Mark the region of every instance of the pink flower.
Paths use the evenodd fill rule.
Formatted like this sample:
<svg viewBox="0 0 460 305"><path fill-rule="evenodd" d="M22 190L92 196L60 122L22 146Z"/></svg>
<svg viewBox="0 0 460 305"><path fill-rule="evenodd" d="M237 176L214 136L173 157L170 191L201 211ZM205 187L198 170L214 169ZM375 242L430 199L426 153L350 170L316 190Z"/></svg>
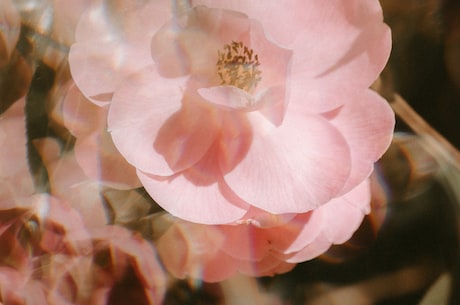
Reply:
<svg viewBox="0 0 460 305"><path fill-rule="evenodd" d="M342 243L348 240L361 223L363 216L369 212L369 182L366 181L353 190L340 198L334 199L311 212L299 214L284 223L270 227L260 227L253 224L227 225L204 225L164 216L172 223L165 233L157 240L156 245L160 256L167 269L175 276L181 278L196 278L211 282L224 280L239 272L251 276L267 276L286 272L293 268L296 263L305 261L314 258L328 250L331 245Z"/></svg>
<svg viewBox="0 0 460 305"><path fill-rule="evenodd" d="M186 220L205 224L254 223L265 218L288 221L343 198L366 180L372 171L374 163L389 145L394 124L394 115L385 101L368 88L384 67L390 51L390 31L383 21L378 1L339 0L329 1L310 1L292 0L281 4L277 1L265 1L262 6L259 1L190 1L189 5L171 5L169 0L143 2L125 1L123 8L104 19L98 18L101 8L97 6L83 17L77 29L77 43L72 46L70 57L71 70L77 84L85 95L101 106L109 103L108 126L115 146L131 165L135 167L140 181L152 197L169 213Z"/></svg>

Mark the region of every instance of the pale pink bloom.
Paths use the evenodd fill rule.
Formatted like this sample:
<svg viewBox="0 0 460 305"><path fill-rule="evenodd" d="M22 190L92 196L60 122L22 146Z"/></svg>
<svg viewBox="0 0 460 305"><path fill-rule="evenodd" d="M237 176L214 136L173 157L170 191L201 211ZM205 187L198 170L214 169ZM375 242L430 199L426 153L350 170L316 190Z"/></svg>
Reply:
<svg viewBox="0 0 460 305"><path fill-rule="evenodd" d="M0 68L9 62L10 56L14 49L19 38L21 23L20 15L15 6L11 0L2 0L0 3Z"/></svg>
<svg viewBox="0 0 460 305"><path fill-rule="evenodd" d="M101 18L103 6L96 6L83 17L77 29L77 43L73 45L70 54L71 71L76 83L85 95L100 105L109 104L108 127L116 147L129 163L136 167L138 177L151 196L168 212L185 220L206 224L257 223L262 219L273 217L276 222L291 221L331 202L344 202L342 198L368 178L375 162L389 145L394 124L394 115L385 101L368 88L382 70L388 58L391 44L390 31L383 21L379 1L340 0L326 1L265 1L262 6L259 1L191 1L190 6L173 6L169 0L155 1L124 1L122 10L118 7ZM345 225L347 236L351 227Z"/></svg>
<svg viewBox="0 0 460 305"><path fill-rule="evenodd" d="M107 106L99 107L90 102L82 94L72 81L68 86L64 96L57 104L54 109L53 114L54 119L64 125L76 138L76 142L74 147L75 157L79 165L87 176L102 183L107 186L113 187L119 189L127 189L139 187L141 185L137 177L134 167L127 162L114 146L110 135L107 131Z"/></svg>
<svg viewBox="0 0 460 305"><path fill-rule="evenodd" d="M25 118L24 113L25 99L21 99L11 106L7 111L0 115L0 201L6 200L19 202L20 198L32 195L34 191L34 187L27 161L26 144Z"/></svg>
<svg viewBox="0 0 460 305"><path fill-rule="evenodd" d="M312 259L328 250L332 244L339 244L347 241L359 226L364 215L369 212L369 182L367 181L340 198L334 199L311 212L297 215L285 223L269 227L259 227L251 223L235 225L206 225L188 222L180 219L169 218L172 223L168 229L156 242L158 252L166 268L175 276L181 278L197 278L212 282L224 280L232 276L237 272L253 276L266 276L286 272L293 268L296 263Z"/></svg>
<svg viewBox="0 0 460 305"><path fill-rule="evenodd" d="M113 226L107 226L92 233L93 252L89 255L83 256L72 256L58 255L51 257L49 265L45 266L44 273L50 289L50 300L52 304L107 304L112 299L116 298L117 303L132 303L161 304L166 289L166 276L156 257L156 254L151 244L140 237L121 227ZM145 301L137 302L138 298Z"/></svg>

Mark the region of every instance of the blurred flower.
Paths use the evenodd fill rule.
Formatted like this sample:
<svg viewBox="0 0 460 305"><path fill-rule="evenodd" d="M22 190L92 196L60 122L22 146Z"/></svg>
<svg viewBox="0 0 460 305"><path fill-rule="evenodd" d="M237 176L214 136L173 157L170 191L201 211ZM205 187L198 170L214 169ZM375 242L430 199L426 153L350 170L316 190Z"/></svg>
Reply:
<svg viewBox="0 0 460 305"><path fill-rule="evenodd" d="M261 227L251 223L236 225L203 225L165 216L171 222L170 226L162 236L157 240L156 245L162 261L168 270L175 276L181 278L190 277L212 282L224 280L234 275L238 272L252 276L266 276L289 271L298 263L314 258L323 253L333 244L343 243L349 239L354 231L358 228L364 215L369 212L369 182L366 181L355 189L342 197L335 199L313 211L297 215L287 222L271 227Z"/></svg>
<svg viewBox="0 0 460 305"><path fill-rule="evenodd" d="M107 226L92 232L93 252L86 256L69 256L59 255L51 257L49 265L45 266L45 274L49 272L48 276L50 291L50 299L53 304L105 304L110 303L125 304L131 302L137 304L161 304L165 292L166 284L165 274L158 261L153 247L146 241L121 227L113 226Z"/></svg>
<svg viewBox="0 0 460 305"><path fill-rule="evenodd" d="M250 223L260 225L260 219L272 219L267 222L289 221L336 200L342 202L345 196L369 177L375 162L389 145L394 124L394 115L385 101L368 88L384 67L390 51L390 31L383 22L379 1L290 1L281 5L276 1L266 1L262 7L257 1L191 1L190 6L163 1L137 1L113 2L114 8L103 18L101 5L84 14L77 29L77 39L70 52L70 65L75 82L86 96L100 106L109 104L108 125L114 144L127 161L135 167L140 181L152 197L168 212L185 220L207 224Z"/></svg>
<svg viewBox="0 0 460 305"><path fill-rule="evenodd" d="M21 204L6 200L0 202L0 267L0 301L8 304L14 300L15 304L106 304L115 293L128 297L144 298L146 304L160 304L164 294L166 277L157 259L153 246L128 230L118 226L102 226L93 229L86 227L80 213L61 200L47 195L36 195L20 199Z"/></svg>

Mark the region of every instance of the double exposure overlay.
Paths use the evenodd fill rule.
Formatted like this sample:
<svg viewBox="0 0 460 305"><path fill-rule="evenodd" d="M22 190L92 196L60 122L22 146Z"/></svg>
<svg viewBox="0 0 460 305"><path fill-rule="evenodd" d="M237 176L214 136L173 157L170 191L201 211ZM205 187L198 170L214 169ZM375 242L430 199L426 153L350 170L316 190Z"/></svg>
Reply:
<svg viewBox="0 0 460 305"><path fill-rule="evenodd" d="M291 0L281 1L191 0L0 0L0 249L0 304L165 304L377 304L399 298L416 305L433 283L455 283L458 238L456 227L456 181L460 181L460 157L456 149L410 107L403 97L416 99L418 90L432 90L427 81L413 90L408 67L413 58L404 54L405 48L414 51L398 13L412 11L414 0L401 5L391 0ZM423 13L422 5L404 22L422 28L420 36L435 44L446 38L445 67L444 98L457 89L455 5L436 0L425 5L432 13ZM391 286L405 278L418 278L414 281ZM445 15L444 23L426 20ZM422 57L428 63L439 53ZM421 80L423 70L413 69Z"/></svg>

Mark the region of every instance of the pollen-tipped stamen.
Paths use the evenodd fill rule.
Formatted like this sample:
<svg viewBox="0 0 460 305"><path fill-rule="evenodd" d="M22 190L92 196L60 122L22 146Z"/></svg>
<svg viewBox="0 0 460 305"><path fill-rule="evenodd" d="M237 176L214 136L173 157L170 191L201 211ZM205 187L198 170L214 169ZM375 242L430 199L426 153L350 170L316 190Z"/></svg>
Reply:
<svg viewBox="0 0 460 305"><path fill-rule="evenodd" d="M248 92L252 92L257 86L261 79L261 72L259 69L260 63L257 55L254 50L249 48L241 42L232 41L232 43L224 45L223 50L218 50L217 72L221 81L221 85L229 85L237 87Z"/></svg>

